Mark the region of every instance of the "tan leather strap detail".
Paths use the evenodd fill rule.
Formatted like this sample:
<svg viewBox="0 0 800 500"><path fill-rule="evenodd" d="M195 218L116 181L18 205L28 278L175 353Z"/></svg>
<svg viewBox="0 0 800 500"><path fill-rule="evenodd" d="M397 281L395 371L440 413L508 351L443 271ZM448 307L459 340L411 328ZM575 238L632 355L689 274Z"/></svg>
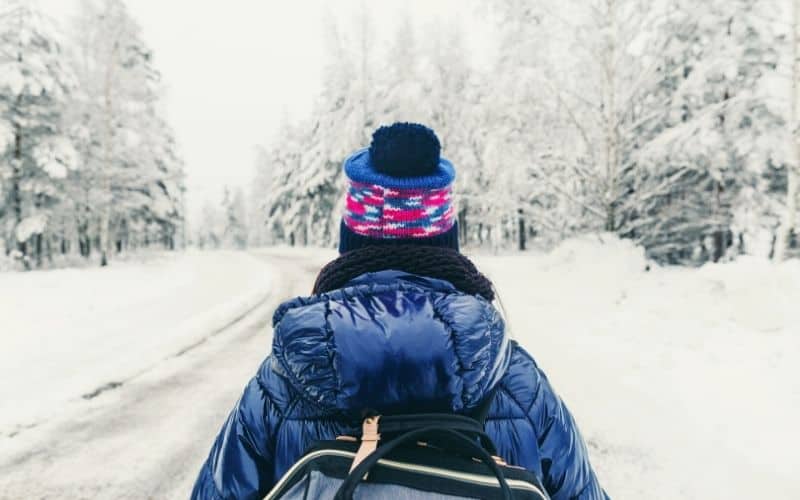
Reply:
<svg viewBox="0 0 800 500"><path fill-rule="evenodd" d="M350 469L350 473L368 456L377 449L378 442L380 441L380 435L378 432L378 424L380 416L366 418L363 423L362 430L361 444L357 451Z"/></svg>

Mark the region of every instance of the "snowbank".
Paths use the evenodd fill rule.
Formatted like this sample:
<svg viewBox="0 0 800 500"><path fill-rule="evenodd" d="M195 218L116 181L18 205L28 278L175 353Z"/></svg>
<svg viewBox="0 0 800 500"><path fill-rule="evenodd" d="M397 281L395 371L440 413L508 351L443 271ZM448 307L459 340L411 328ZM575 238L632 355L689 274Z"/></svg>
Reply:
<svg viewBox="0 0 800 500"><path fill-rule="evenodd" d="M476 257L479 266L495 281L515 337L530 350L576 416L586 438L601 481L613 498L670 498L717 499L738 497L800 499L800 483L795 479L800 460L797 425L800 420L800 369L796 363L800 349L800 261L777 264L752 258L694 269L661 268L648 264L639 248L604 234L568 241L551 253L543 256Z"/></svg>
<svg viewBox="0 0 800 500"><path fill-rule="evenodd" d="M226 325L264 300L270 286L270 269L263 261L243 253L216 252L188 254L141 263L120 263L110 268L76 269L0 274L0 435L12 434L25 426L33 425L59 409L63 403L89 396L98 390L125 381L165 358L175 355Z"/></svg>

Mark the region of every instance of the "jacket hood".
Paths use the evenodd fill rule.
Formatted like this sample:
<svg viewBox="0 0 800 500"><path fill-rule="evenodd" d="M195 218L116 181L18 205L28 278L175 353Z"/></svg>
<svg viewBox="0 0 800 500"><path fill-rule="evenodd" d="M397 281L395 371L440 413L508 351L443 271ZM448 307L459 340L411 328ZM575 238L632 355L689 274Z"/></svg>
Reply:
<svg viewBox="0 0 800 500"><path fill-rule="evenodd" d="M294 298L276 309L273 320L274 330L272 368L308 399L328 410L347 412L374 410L379 412L468 411L476 407L503 376L509 364L511 348L502 317L490 303L481 297L462 293L448 282L397 271L383 271L361 275L341 289L315 296Z"/></svg>

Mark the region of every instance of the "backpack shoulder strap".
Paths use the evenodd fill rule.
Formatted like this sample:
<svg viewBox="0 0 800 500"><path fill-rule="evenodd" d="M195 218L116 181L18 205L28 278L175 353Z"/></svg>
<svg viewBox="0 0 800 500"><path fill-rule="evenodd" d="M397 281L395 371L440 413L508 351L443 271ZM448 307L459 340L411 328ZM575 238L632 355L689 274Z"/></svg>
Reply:
<svg viewBox="0 0 800 500"><path fill-rule="evenodd" d="M472 418L478 422L484 427L488 418L491 407L495 399L499 386L495 385L487 394L481 402L469 415Z"/></svg>

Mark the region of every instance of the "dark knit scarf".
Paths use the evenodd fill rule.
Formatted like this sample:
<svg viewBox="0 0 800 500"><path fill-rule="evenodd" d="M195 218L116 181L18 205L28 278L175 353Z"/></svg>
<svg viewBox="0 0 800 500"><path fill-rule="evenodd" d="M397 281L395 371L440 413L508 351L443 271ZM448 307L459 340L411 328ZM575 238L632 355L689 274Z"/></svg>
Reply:
<svg viewBox="0 0 800 500"><path fill-rule="evenodd" d="M457 290L473 295L479 295L490 301L494 300L495 296L492 284L475 266L470 260L458 252L449 248L403 245L389 248L385 247L370 246L348 252L323 267L318 276L313 290L314 294L324 293L341 288L349 281L365 273L387 270L396 270L418 275L449 281Z"/></svg>

